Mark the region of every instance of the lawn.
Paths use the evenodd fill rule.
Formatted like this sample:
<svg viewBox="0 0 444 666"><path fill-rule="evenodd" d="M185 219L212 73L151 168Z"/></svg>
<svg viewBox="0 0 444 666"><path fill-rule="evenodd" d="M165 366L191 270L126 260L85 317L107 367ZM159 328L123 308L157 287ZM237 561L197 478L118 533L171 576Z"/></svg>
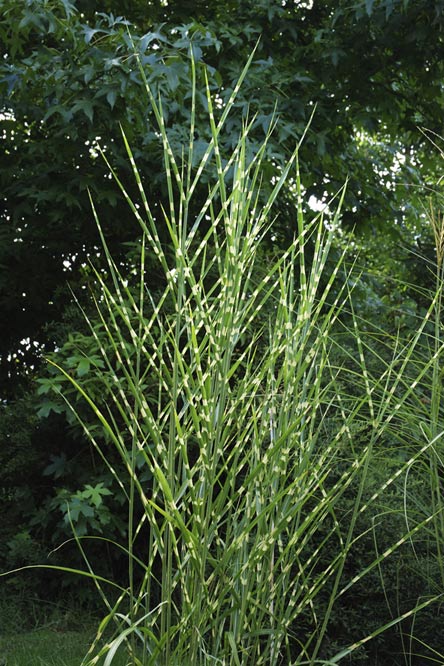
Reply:
<svg viewBox="0 0 444 666"><path fill-rule="evenodd" d="M46 628L16 635L12 634L0 636L0 666L80 666L95 633L94 629L78 631L61 630ZM116 657L113 663L117 666L124 666L127 662L122 654L121 658Z"/></svg>

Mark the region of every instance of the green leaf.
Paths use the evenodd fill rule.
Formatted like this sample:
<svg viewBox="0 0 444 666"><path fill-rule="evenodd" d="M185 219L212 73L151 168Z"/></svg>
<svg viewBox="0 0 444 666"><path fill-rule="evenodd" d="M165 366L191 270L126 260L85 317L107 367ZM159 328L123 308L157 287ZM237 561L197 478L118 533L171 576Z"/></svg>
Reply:
<svg viewBox="0 0 444 666"><path fill-rule="evenodd" d="M84 39L87 45L88 44L90 43L95 34L103 32L103 30L98 28L92 28L86 25L82 26L84 34Z"/></svg>
<svg viewBox="0 0 444 666"><path fill-rule="evenodd" d="M75 114L79 110L83 111L91 123L93 120L94 114L94 110L92 101L88 99L84 99L76 102L72 108L71 107L71 112Z"/></svg>
<svg viewBox="0 0 444 666"><path fill-rule="evenodd" d="M77 366L76 373L78 377L82 377L86 375L90 370L90 362L89 358L85 357L80 360L80 361Z"/></svg>
<svg viewBox="0 0 444 666"><path fill-rule="evenodd" d="M388 20L393 11L394 7L394 5L393 0L386 0L386 10L385 14L386 16L386 20Z"/></svg>
<svg viewBox="0 0 444 666"><path fill-rule="evenodd" d="M47 418L51 412L59 414L63 413L64 409L61 405L55 402L51 401L45 401L37 412L37 416L41 418Z"/></svg>
<svg viewBox="0 0 444 666"><path fill-rule="evenodd" d="M70 2L68 1L70 0L60 0L64 8L66 14L66 18L70 19L69 18L77 12L75 5Z"/></svg>
<svg viewBox="0 0 444 666"><path fill-rule="evenodd" d="M54 381L52 377L50 378L38 378L36 381L39 385L36 391L37 395L45 395L51 391L53 389L54 385Z"/></svg>
<svg viewBox="0 0 444 666"><path fill-rule="evenodd" d="M85 490L81 494L81 496L90 500L95 507L99 507L103 501L103 496L108 496L112 495L112 492L104 486L103 482L100 482L94 487L88 484L85 485Z"/></svg>
<svg viewBox="0 0 444 666"><path fill-rule="evenodd" d="M52 116L57 113L67 122L71 121L73 115L73 111L65 106L61 105L53 106L47 111L42 120L45 122Z"/></svg>
<svg viewBox="0 0 444 666"><path fill-rule="evenodd" d="M87 65L84 69L84 82L87 84L92 80L96 73L96 70L93 65Z"/></svg>
<svg viewBox="0 0 444 666"><path fill-rule="evenodd" d="M112 109L113 109L116 101L117 95L116 91L115 90L111 90L106 94L106 98L111 108Z"/></svg>
<svg viewBox="0 0 444 666"><path fill-rule="evenodd" d="M51 455L50 459L53 461L43 470L43 476L52 476L56 479L62 477L66 470L67 460L66 456L63 452L61 455Z"/></svg>

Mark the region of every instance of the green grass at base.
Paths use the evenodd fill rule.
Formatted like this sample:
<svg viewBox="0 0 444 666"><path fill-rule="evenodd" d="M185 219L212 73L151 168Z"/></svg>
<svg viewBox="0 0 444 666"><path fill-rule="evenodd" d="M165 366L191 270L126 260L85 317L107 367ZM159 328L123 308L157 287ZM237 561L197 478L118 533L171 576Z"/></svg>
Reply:
<svg viewBox="0 0 444 666"><path fill-rule="evenodd" d="M0 666L79 666L88 650L94 636L94 628L90 631L64 631L48 629L42 629L17 635L5 635L0 637ZM125 655L116 656L112 666L125 666L127 662Z"/></svg>

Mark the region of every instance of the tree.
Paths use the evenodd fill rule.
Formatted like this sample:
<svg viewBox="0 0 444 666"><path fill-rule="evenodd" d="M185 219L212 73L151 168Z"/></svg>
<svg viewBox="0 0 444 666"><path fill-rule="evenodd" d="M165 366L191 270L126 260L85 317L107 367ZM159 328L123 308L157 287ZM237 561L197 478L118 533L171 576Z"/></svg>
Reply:
<svg viewBox="0 0 444 666"><path fill-rule="evenodd" d="M20 3L3 0L0 24L2 55L0 70L4 159L0 169L2 191L0 304L3 314L1 328L1 382L5 395L14 396L16 382L38 358L42 347L54 344L55 331L47 324L61 321L72 296L65 285L68 279L75 289L88 283L86 261L97 252L97 235L91 218L88 189L101 211L115 253L125 254L123 243L134 240L127 213L107 175L108 168L98 154L98 142L125 181L128 172L118 125L123 126L154 199L164 201L157 170L159 150L133 54L139 52L151 85L163 95L173 150L180 154L188 111L186 99L190 74L189 47L192 42L195 60L207 63L214 92L222 106L239 72L258 39L257 53L238 102L239 114L233 117L233 137L250 108L259 141L276 110L280 118L278 133L270 149L268 179L301 135L316 104L316 109L302 154L303 182L307 195L324 201L350 177L344 222L398 238L403 224L418 212L413 190L424 179L436 180L437 161L425 137L417 129L418 124L439 132L442 106L442 31L444 12L442 0L358 2L351 6L345 2L232 2L213 3L151 2L113 3L73 3L66 0L32 0ZM282 236L292 235L292 212L281 206ZM196 130L204 148L207 138L197 117ZM405 209L406 183L411 210Z"/></svg>

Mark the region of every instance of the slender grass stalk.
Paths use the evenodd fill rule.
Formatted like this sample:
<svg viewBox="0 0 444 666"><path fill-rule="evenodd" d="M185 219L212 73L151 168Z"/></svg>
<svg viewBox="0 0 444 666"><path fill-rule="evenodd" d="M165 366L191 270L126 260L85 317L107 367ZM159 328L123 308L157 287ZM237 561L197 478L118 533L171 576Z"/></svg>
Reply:
<svg viewBox="0 0 444 666"><path fill-rule="evenodd" d="M436 517L434 526L435 530L435 540L437 551L437 559L439 566L442 584L444 584L444 507L442 489L442 485L438 471L444 467L444 459L442 442L443 430L441 423L442 405L442 372L441 349L443 344L442 335L442 307L444 276L444 220L441 211L436 211L430 200L429 218L434 235L436 252L436 282L435 291L437 295L434 305L434 341L433 368L430 404L430 435L436 441L430 452L430 474L432 509Z"/></svg>

